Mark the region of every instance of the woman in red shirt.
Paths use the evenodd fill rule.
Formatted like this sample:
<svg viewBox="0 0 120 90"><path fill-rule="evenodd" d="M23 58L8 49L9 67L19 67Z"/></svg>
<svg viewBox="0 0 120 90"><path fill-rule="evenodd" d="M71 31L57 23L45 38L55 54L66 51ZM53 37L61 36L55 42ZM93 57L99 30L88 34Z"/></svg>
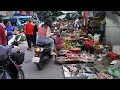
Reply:
<svg viewBox="0 0 120 90"><path fill-rule="evenodd" d="M52 26L52 19L48 18L47 18L44 23L44 24L41 25L38 31L38 34L37 43L50 44L51 51L51 55L55 55L57 54L53 51L55 50L54 40L50 37L54 34L50 32L52 31L50 30Z"/></svg>

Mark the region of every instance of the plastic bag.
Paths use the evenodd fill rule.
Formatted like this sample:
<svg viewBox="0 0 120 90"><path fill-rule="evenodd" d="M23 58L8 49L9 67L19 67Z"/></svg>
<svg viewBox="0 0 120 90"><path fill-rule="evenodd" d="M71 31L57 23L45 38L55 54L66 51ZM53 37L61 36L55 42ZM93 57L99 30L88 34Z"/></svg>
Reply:
<svg viewBox="0 0 120 90"><path fill-rule="evenodd" d="M119 79L120 79L120 64L115 65L110 67L109 66L108 73L114 76Z"/></svg>
<svg viewBox="0 0 120 90"><path fill-rule="evenodd" d="M10 75L5 71L1 71L0 69L1 73L0 71L0 79L11 79Z"/></svg>

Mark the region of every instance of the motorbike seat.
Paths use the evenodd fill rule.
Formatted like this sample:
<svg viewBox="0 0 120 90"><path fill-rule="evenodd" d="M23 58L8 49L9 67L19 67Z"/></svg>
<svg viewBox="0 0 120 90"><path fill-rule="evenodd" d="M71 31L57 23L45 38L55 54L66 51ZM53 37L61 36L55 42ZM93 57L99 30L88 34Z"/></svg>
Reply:
<svg viewBox="0 0 120 90"><path fill-rule="evenodd" d="M51 44L49 44L37 43L37 46L46 47L44 46L49 46Z"/></svg>

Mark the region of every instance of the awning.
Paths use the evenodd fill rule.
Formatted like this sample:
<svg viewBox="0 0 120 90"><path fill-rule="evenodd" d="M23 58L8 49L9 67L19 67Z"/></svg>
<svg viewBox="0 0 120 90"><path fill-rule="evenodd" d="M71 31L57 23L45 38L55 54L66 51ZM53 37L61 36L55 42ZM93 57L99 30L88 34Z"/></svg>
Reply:
<svg viewBox="0 0 120 90"><path fill-rule="evenodd" d="M60 15L62 16L57 17L57 19L64 19L66 17L66 13L65 15Z"/></svg>
<svg viewBox="0 0 120 90"><path fill-rule="evenodd" d="M66 14L67 13L76 13L78 11L61 11L61 12Z"/></svg>

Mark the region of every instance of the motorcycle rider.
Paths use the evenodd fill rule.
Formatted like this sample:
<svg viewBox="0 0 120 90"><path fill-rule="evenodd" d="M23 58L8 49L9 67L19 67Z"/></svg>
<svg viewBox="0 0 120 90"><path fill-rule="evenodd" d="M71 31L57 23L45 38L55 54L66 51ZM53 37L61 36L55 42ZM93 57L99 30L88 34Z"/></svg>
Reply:
<svg viewBox="0 0 120 90"><path fill-rule="evenodd" d="M5 46L3 46L7 44L7 42L6 37L4 29L2 25L0 25L0 35L1 33L0 38L0 51L1 49L0 54L0 60L5 60L9 57L8 56L13 54L14 53L18 52L20 49L16 47L12 48Z"/></svg>
<svg viewBox="0 0 120 90"><path fill-rule="evenodd" d="M50 18L47 14L45 17L44 15L43 21L44 21L48 18ZM38 26L38 30L40 28L43 23L44 25L44 22L40 23Z"/></svg>
<svg viewBox="0 0 120 90"><path fill-rule="evenodd" d="M50 29L52 26L52 20L49 18L47 18L44 23L44 24L41 25L38 31L38 34L37 43L50 44L51 51L51 55L56 55L56 53L54 51L55 48L53 47L55 47L54 42L54 40L50 37L53 35L50 31Z"/></svg>
<svg viewBox="0 0 120 90"><path fill-rule="evenodd" d="M13 55L14 53L16 53L21 50L17 47L12 48L12 47L7 47L7 46L0 45L0 49L1 51L0 51L0 62L3 62L7 60L9 56ZM6 79L6 76L7 78L12 79L13 78L13 79L16 79L16 76L15 76L16 75L16 72L15 73L13 68L10 70L10 67L8 67L9 69L7 72L3 74L3 75L1 79ZM3 64L1 64L1 67ZM11 75L13 75L11 76ZM13 70L12 70L13 69ZM10 70L10 71L9 70ZM8 72L9 72L9 73Z"/></svg>
<svg viewBox="0 0 120 90"><path fill-rule="evenodd" d="M0 60L5 60L11 55L21 50L17 47L15 47L13 48L1 45L0 46L0 51L1 49L0 54Z"/></svg>

